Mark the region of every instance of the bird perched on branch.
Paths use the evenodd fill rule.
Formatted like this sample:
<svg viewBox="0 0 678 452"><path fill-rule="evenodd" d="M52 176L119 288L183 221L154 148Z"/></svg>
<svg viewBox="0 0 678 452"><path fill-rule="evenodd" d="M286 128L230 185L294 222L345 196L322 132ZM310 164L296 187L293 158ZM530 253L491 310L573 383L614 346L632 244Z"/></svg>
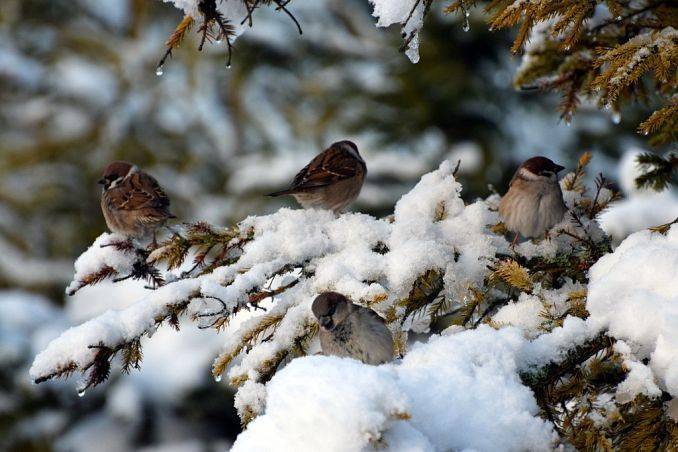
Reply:
<svg viewBox="0 0 678 452"><path fill-rule="evenodd" d="M394 353L392 336L383 319L370 309L354 304L343 295L335 292L326 292L317 296L312 305L312 310L317 319L320 326L319 337L323 354L344 357L350 357L360 360L364 363L376 365L392 361Z"/></svg>
<svg viewBox="0 0 678 452"><path fill-rule="evenodd" d="M546 157L538 156L527 160L518 168L509 185L509 189L502 199L499 206L499 214L508 229L516 233L513 243L514 245L519 234L530 239L543 235L551 228L562 220L567 209L564 202L557 175L564 167L555 163Z"/></svg>
<svg viewBox="0 0 678 452"><path fill-rule="evenodd" d="M103 177L97 182L103 186L101 201L102 211L109 229L113 232L132 238L140 239L152 235L154 244L156 230L165 224L168 219L176 217L169 211L170 201L155 178L140 169L132 163L121 161L116 161L111 163L105 168Z"/></svg>
<svg viewBox="0 0 678 452"><path fill-rule="evenodd" d="M316 208L332 210L336 213L340 213L349 204L356 199L362 187L365 176L367 172L366 165L356 146L352 141L344 140L335 143L318 155L296 175L289 189L272 193L268 195L274 197L284 195L292 195L305 208Z"/></svg>

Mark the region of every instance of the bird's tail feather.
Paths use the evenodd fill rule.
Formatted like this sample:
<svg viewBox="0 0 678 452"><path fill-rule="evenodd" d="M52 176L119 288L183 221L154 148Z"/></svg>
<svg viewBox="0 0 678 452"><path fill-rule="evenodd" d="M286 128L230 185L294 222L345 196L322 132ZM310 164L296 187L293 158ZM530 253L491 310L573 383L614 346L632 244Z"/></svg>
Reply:
<svg viewBox="0 0 678 452"><path fill-rule="evenodd" d="M284 195L288 195L294 193L294 190L290 189L285 189L287 190L284 190L267 194L266 196L273 197L281 196Z"/></svg>

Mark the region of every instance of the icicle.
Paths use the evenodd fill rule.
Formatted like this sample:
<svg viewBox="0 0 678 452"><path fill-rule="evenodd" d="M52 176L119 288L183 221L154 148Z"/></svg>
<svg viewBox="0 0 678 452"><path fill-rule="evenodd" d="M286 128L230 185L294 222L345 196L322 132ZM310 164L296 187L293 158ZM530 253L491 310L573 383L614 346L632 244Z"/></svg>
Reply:
<svg viewBox="0 0 678 452"><path fill-rule="evenodd" d="M163 66L161 65L156 68L156 76L162 76L164 73Z"/></svg>

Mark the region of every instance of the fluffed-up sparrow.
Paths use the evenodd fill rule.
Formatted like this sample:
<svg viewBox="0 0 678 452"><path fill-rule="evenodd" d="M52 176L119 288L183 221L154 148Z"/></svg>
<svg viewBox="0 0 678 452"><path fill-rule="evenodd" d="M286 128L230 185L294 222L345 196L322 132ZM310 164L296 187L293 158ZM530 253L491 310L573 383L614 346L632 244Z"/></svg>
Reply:
<svg viewBox="0 0 678 452"><path fill-rule="evenodd" d="M377 365L391 361L394 355L393 338L383 319L370 309L354 304L342 294L334 292L325 292L316 297L312 305L312 310L318 321L320 327L319 336L323 354L358 359L364 363Z"/></svg>
<svg viewBox="0 0 678 452"><path fill-rule="evenodd" d="M565 168L555 163L546 157L538 156L527 160L518 168L509 185L509 190L503 197L499 206L499 214L508 230L516 233L515 240L519 234L527 238L534 238L543 235L556 224L561 222L567 210L558 179L558 173Z"/></svg>
<svg viewBox="0 0 678 452"><path fill-rule="evenodd" d="M360 192L367 172L366 165L356 146L352 141L344 140L335 143L318 155L296 175L291 185L288 189L272 193L268 195L274 197L284 195L292 195L303 207L308 209L312 208L327 209L339 213L355 200Z"/></svg>
<svg viewBox="0 0 678 452"><path fill-rule="evenodd" d="M132 238L141 239L152 235L155 243L155 234L157 229L165 224L168 219L176 217L169 210L170 200L160 186L156 179L133 164L125 161L116 161L109 164L105 169L102 178L97 182L103 186L101 201L101 206L107 225L111 231Z"/></svg>

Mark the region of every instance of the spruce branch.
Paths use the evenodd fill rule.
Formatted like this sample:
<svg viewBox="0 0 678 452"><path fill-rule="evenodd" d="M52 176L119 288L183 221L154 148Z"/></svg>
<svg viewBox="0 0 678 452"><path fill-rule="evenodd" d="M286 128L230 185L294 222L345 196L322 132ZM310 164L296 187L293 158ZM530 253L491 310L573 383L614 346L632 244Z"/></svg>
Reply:
<svg viewBox="0 0 678 452"><path fill-rule="evenodd" d="M676 174L678 174L678 152L673 152L664 157L649 153L640 154L637 158L638 165L641 166L643 172L635 180L637 188L651 188L656 191L662 191L669 185L676 185Z"/></svg>

